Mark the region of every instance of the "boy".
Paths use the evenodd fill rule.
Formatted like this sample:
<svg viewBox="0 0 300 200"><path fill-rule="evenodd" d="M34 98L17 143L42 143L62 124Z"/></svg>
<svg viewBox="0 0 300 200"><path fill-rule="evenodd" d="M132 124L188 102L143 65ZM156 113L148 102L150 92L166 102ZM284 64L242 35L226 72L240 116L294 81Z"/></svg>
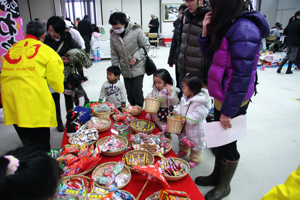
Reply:
<svg viewBox="0 0 300 200"><path fill-rule="evenodd" d="M105 97L105 101L109 103L114 103L119 110L121 106L123 108L126 107L126 94L124 85L119 81L119 77L121 73L121 71L119 67L117 66L111 66L107 68L107 81L103 83L100 95L99 101L104 99Z"/></svg>
<svg viewBox="0 0 300 200"><path fill-rule="evenodd" d="M81 85L81 77L77 74L70 74L69 76L68 74L67 81L68 86L73 92L73 100L76 106L79 106L84 107L85 104L89 103L89 100L85 91Z"/></svg>

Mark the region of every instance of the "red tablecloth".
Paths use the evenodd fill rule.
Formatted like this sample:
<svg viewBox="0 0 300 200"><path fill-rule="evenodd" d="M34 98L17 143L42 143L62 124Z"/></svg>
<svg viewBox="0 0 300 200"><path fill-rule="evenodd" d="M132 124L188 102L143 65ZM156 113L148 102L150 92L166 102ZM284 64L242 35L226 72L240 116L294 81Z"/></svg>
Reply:
<svg viewBox="0 0 300 200"><path fill-rule="evenodd" d="M168 189L183 191L184 191L189 194L191 199L194 200L204 200L204 198L189 175L178 181L173 181L175 182L168 181L168 183L172 187ZM137 173L132 173L132 176L130 181L127 186L126 186L122 189L128 191L136 197L142 188L146 181L146 177L141 175ZM149 181L140 198L140 200L143 200L155 192L164 188L159 184L161 183ZM109 157L103 156L100 162L99 161L99 165L103 163L113 161L117 161L121 160L125 152L123 154L113 157ZM66 130L65 130L62 142L62 148L65 144L69 144L67 135L66 134ZM103 137L105 137L111 135L110 128L107 132L99 133L99 139ZM166 153L165 157L170 157L168 156L176 157L176 156L173 150L171 150L167 155ZM140 119L145 119L146 112L145 114L144 110L141 115L136 118ZM154 131L154 133L158 133L159 131L157 127L156 127ZM90 177L92 173L91 173L87 175ZM112 128L113 124L112 122L111 126ZM157 157L156 160L158 159Z"/></svg>

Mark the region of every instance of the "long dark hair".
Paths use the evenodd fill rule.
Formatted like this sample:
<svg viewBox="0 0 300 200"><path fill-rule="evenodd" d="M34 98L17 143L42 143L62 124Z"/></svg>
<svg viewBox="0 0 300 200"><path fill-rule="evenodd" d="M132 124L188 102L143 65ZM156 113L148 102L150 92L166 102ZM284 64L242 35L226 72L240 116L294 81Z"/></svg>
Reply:
<svg viewBox="0 0 300 200"><path fill-rule="evenodd" d="M45 153L40 151L24 147L21 147L13 151L8 152L6 155L10 155L13 156L19 160L19 165L17 169L13 175L6 175L9 160L3 156L0 157L0 199L5 199L22 200L26 199L35 200L45 200L54 197L62 171L58 166L57 162Z"/></svg>
<svg viewBox="0 0 300 200"><path fill-rule="evenodd" d="M227 30L234 20L239 16L242 11L248 10L248 7L252 8L251 2L248 0L245 3L244 0L210 0L210 4L212 12L211 21L209 25L208 24L208 29L211 36L210 48L213 52L214 51L219 48L220 45L223 38L224 37Z"/></svg>
<svg viewBox="0 0 300 200"><path fill-rule="evenodd" d="M294 16L290 18L288 24L289 24L296 19L297 16L300 16L300 10L296 12Z"/></svg>

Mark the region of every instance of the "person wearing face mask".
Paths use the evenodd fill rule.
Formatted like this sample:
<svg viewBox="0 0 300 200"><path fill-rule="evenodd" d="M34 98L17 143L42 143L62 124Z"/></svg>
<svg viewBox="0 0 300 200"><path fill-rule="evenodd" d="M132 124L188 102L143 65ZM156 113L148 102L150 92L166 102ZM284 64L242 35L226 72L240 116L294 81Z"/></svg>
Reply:
<svg viewBox="0 0 300 200"><path fill-rule="evenodd" d="M20 139L24 146L29 147L46 152L50 151L50 127L57 126L55 111L55 105L53 99L49 90L48 85L58 94L64 91L63 81L64 79L64 66L61 57L51 48L43 43L45 36L46 29L42 23L38 21L30 21L26 26L26 38L14 44L5 55L1 75L1 88L5 121L5 125L9 125L13 124L15 129L18 134Z"/></svg>
<svg viewBox="0 0 300 200"><path fill-rule="evenodd" d="M137 105L143 107L144 100L143 91L143 80L145 72L145 62L146 60L143 48L149 51L150 45L142 30L140 25L129 22L126 19L126 14L122 12L114 12L110 17L109 22L112 26L110 33L111 57L112 66L120 66L121 70L121 74L123 75L124 79L125 86L129 103L134 106Z"/></svg>

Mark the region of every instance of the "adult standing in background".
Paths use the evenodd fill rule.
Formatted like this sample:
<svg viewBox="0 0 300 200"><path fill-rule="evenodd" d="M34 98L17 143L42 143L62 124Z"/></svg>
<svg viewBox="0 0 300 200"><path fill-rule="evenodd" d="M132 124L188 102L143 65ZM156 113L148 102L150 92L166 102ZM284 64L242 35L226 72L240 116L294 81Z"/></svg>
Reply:
<svg viewBox="0 0 300 200"><path fill-rule="evenodd" d="M286 74L291 74L293 73L291 69L293 64L297 59L297 55L300 55L300 10L296 12L294 16L290 18L288 26L284 29L284 35L288 36L287 37L286 42L287 48L287 52L286 56L282 61L280 66L277 71L277 73L281 73L281 70L284 64L289 60L288 68L286 72ZM300 63L296 63L299 65Z"/></svg>
<svg viewBox="0 0 300 200"><path fill-rule="evenodd" d="M175 20L173 24L174 28L172 41L169 55L168 59L168 63L170 67L173 67L174 63L175 65L176 83L176 87L180 88L179 82L179 78L180 74L178 68L178 61L179 49L180 43L179 45L178 37L179 31L180 21L182 17L182 14L187 7L186 4L182 4L179 8L179 17ZM181 99L182 93L182 91L180 91L179 95L178 93L178 98Z"/></svg>
<svg viewBox="0 0 300 200"><path fill-rule="evenodd" d="M48 85L58 93L62 93L64 89L63 83L64 77L63 73L64 67L61 57L51 48L43 43L45 38L45 34L46 30L44 25L38 21L30 21L26 26L26 38L14 44L8 51L4 57L4 61L1 76L1 87L3 107L5 119L5 125L13 124L24 146L31 147L46 152L50 151L50 127L57 126L55 111L55 105L53 99L49 90Z"/></svg>
<svg viewBox="0 0 300 200"><path fill-rule="evenodd" d="M77 31L78 29L78 23L80 22L80 18L76 18L76 22L74 24L76 28Z"/></svg>
<svg viewBox="0 0 300 200"><path fill-rule="evenodd" d="M181 81L186 74L189 73L198 77L203 81L207 80L207 76L209 65L203 56L198 44L197 37L202 31L202 22L204 18L206 13L210 11L209 7L207 5L204 0L186 0L186 5L188 9L184 11L181 19L179 33L178 38L179 36L179 42L180 46L178 60L178 66L180 74L180 84L181 86Z"/></svg>
<svg viewBox="0 0 300 200"><path fill-rule="evenodd" d="M150 28L149 33L158 33L159 25L159 21L157 17L153 14L151 14L151 19L148 26Z"/></svg>
<svg viewBox="0 0 300 200"><path fill-rule="evenodd" d="M81 20L78 24L78 30L80 33L85 42L85 50L88 55L89 55L90 51L90 45L91 35L93 30L91 25L91 21L90 23L88 15L85 15L83 19L84 20Z"/></svg>
<svg viewBox="0 0 300 200"><path fill-rule="evenodd" d="M142 30L140 25L132 23L127 21L125 13L121 12L114 12L110 17L109 22L112 26L110 33L111 57L112 66L120 66L121 70L121 74L123 75L126 90L129 103L134 106L137 105L143 107L144 100L143 91L143 80L145 72L145 58L144 49L149 52L150 45L147 39Z"/></svg>
<svg viewBox="0 0 300 200"><path fill-rule="evenodd" d="M47 26L48 35L46 36L45 41L44 43L51 47L53 50L57 52L59 56L63 57L66 53L68 50L73 49L75 48L80 49L80 47L72 37L70 33L69 32L65 32L65 25L66 27L64 20L57 16L53 16L48 19ZM60 94L53 91L51 91L55 102L56 110L57 122L58 126L57 129L60 133L64 131L64 126L62 122L60 106ZM73 109L73 100L71 95L64 94L64 98L65 96L66 111ZM65 84L65 90L69 90L69 89L66 83ZM65 73L70 70L66 67L64 71L64 72ZM66 64L66 59L62 61Z"/></svg>
<svg viewBox="0 0 300 200"><path fill-rule="evenodd" d="M66 27L65 31L70 33L72 37L78 44L79 45L82 47L80 48L84 50L85 48L85 43L82 37L79 32L79 30L78 32L75 28L74 30L72 23L69 21L65 20Z"/></svg>

